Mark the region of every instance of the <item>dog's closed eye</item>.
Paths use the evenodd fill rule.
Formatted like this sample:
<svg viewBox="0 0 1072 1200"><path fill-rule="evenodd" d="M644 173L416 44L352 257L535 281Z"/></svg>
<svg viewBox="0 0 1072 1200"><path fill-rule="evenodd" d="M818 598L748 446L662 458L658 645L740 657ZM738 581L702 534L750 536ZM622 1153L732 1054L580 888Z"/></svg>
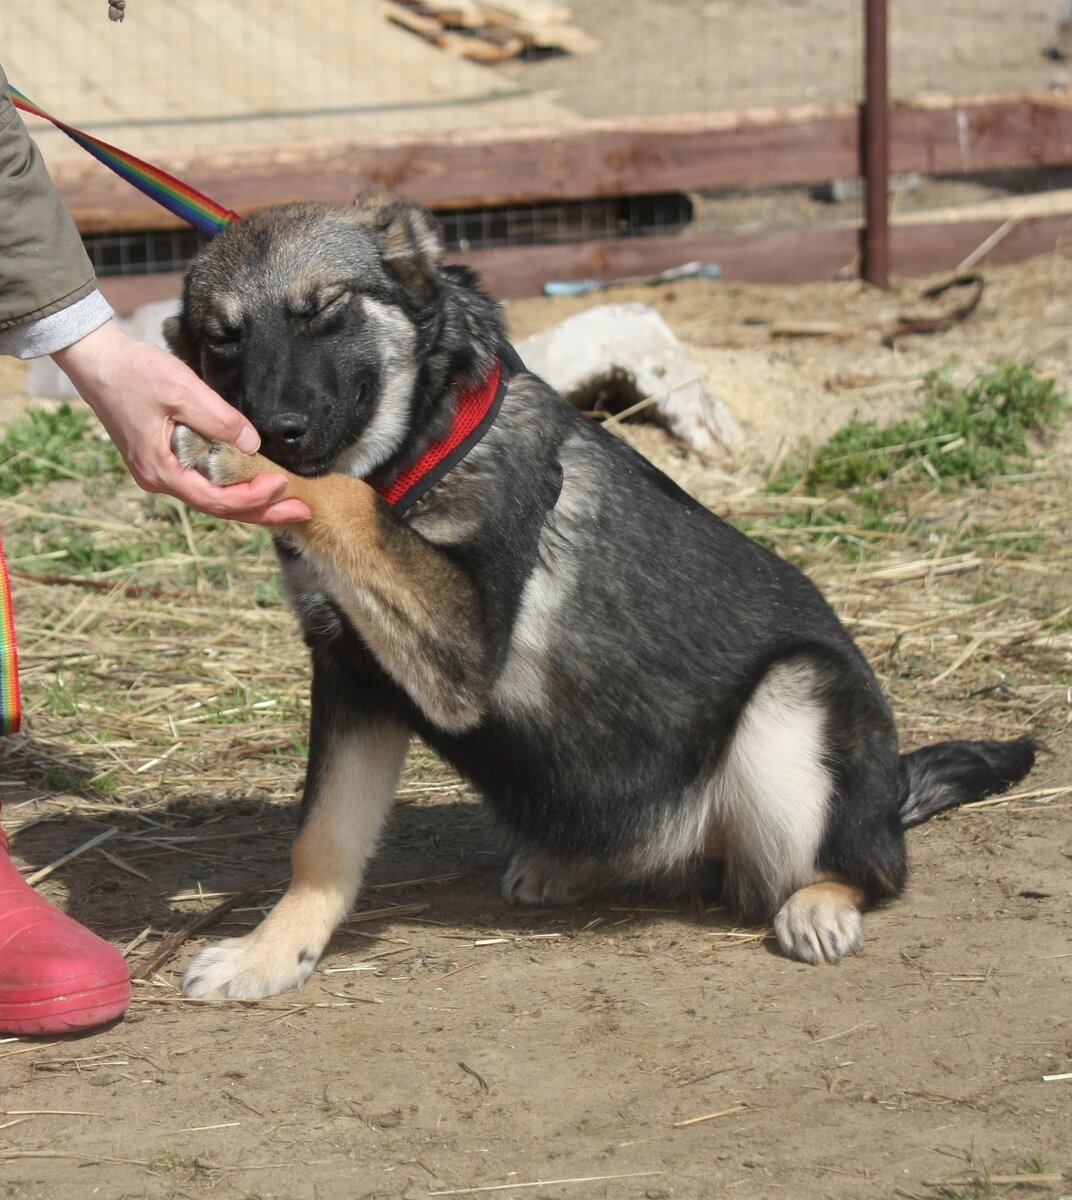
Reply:
<svg viewBox="0 0 1072 1200"><path fill-rule="evenodd" d="M205 323L204 334L205 340L211 349L217 352L225 353L235 350L242 339L242 329L240 324L235 323L228 319L211 318Z"/></svg>
<svg viewBox="0 0 1072 1200"><path fill-rule="evenodd" d="M297 319L310 322L335 316L343 309L352 297L352 290L344 284L336 284L317 288L297 298L288 306L292 315Z"/></svg>

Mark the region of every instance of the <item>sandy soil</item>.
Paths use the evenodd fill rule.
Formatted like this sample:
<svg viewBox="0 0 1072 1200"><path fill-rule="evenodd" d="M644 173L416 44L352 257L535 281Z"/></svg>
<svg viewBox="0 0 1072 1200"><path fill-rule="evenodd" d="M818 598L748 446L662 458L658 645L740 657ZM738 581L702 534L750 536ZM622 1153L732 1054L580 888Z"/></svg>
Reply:
<svg viewBox="0 0 1072 1200"><path fill-rule="evenodd" d="M910 835L914 874L904 900L871 915L863 954L837 968L812 968L782 959L765 931L736 929L724 911L618 896L564 911L509 911L497 895L505 856L474 798L417 754L360 908L401 907L385 918L361 916L347 925L303 991L256 1005L184 1003L174 989L199 937L142 985L124 1022L86 1037L1 1043L0 1195L36 1200L72 1195L112 1197L419 1197L462 1194L616 1198L921 1197L1000 1194L1005 1183L967 1186L974 1171L1007 1178L1036 1173L1029 1196L1072 1193L1072 1078L1069 786L1072 782L1067 644L1043 677L1000 653L968 662L952 680L923 689L892 670L895 634L866 624L875 611L847 611L891 690L910 744L927 736L1035 729L1049 747L1029 786L1056 792L944 817ZM968 371L999 355L1031 360L1071 384L1072 262L1059 257L993 273L977 315L949 333L882 348L877 331L918 302L914 291L880 295L853 283L785 290L702 284L612 294L656 303L745 424L749 447L740 462L700 463L651 426L630 434L664 467L715 507L733 509L789 443L820 437L857 409L887 417L912 404L920 373L955 356ZM133 962L205 906L172 901L180 893L274 887L285 877L294 803L265 796L251 760L247 785L185 799L156 796L161 812L186 823L188 840L165 854L121 853L140 878L93 854L55 871L44 891L124 947L149 925L155 937L130 953ZM48 863L101 828L73 803L66 819L30 826L15 849L27 867ZM27 731L41 752L65 752L91 709L71 718L37 711ZM938 574L910 586L898 602L938 614L971 584ZM534 300L508 309L517 337L564 316L583 302ZM1066 536L1045 583L1051 612L1069 581ZM0 767L12 799L33 797L33 778L11 761ZM1066 489L1072 437L1067 431L1051 459L1053 489ZM228 918L210 936L248 929L270 893ZM781 339L779 325L824 321L837 336ZM303 671L297 639L272 653ZM819 577L838 594L836 570Z"/></svg>
<svg viewBox="0 0 1072 1200"><path fill-rule="evenodd" d="M533 90L547 89L563 104L584 116L611 117L630 112L661 115L687 111L852 102L862 95L863 6L834 0L653 0L642 6L615 0L572 0L576 23L599 42L598 57L551 57L537 62L505 61L494 70ZM1056 43L1059 5L1051 0L1021 0L1014 11L1001 0L962 0L937 6L925 0L901 0L889 8L890 89L897 99L925 95L979 95L1067 88L1072 81L1067 62L1055 62L1045 52Z"/></svg>

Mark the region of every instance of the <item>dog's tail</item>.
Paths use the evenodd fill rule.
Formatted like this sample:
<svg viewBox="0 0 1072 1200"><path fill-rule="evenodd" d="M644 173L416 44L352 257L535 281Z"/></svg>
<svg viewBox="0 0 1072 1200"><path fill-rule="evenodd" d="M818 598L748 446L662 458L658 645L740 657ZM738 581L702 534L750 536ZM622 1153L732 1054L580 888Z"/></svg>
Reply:
<svg viewBox="0 0 1072 1200"><path fill-rule="evenodd" d="M922 748L901 757L902 779L907 782L906 794L900 810L902 825L906 828L922 823L943 810L1004 792L1028 773L1035 762L1036 744L1030 737L1009 741L949 741Z"/></svg>

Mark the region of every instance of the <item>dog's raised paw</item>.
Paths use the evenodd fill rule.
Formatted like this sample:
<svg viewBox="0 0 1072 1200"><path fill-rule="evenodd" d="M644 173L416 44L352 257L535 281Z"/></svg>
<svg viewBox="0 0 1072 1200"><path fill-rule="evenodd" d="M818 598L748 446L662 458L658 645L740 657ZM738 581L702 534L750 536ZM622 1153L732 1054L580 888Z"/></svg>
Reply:
<svg viewBox="0 0 1072 1200"><path fill-rule="evenodd" d="M185 996L207 999L261 999L301 987L313 972L319 957L316 951L303 947L291 955L267 938L257 937L256 932L246 937L221 941L204 949L194 959L183 976L182 991Z"/></svg>
<svg viewBox="0 0 1072 1200"><path fill-rule="evenodd" d="M184 468L201 470L201 464L211 453L213 447L218 445L185 424L176 424L171 435L171 450Z"/></svg>
<svg viewBox="0 0 1072 1200"><path fill-rule="evenodd" d="M256 475L256 468L252 466L253 456L245 455L228 445L217 440L209 439L186 425L176 423L171 438L171 449L183 467L196 470L212 483L219 486L245 481Z"/></svg>

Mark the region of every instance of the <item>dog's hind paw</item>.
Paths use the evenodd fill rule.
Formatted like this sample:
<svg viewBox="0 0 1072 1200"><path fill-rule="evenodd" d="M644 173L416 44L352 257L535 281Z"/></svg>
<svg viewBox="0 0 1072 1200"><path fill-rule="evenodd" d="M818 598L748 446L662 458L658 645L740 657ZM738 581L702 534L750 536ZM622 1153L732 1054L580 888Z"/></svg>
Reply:
<svg viewBox="0 0 1072 1200"><path fill-rule="evenodd" d="M176 423L171 438L171 449L183 467L196 470L212 483L219 486L248 481L259 472L255 455L247 455L220 441L208 439L188 426Z"/></svg>
<svg viewBox="0 0 1072 1200"><path fill-rule="evenodd" d="M828 881L801 888L790 896L775 917L774 928L780 947L788 957L815 964L826 962L835 963L845 956L858 953L863 943L862 894L852 886L833 881Z"/></svg>
<svg viewBox="0 0 1072 1200"><path fill-rule="evenodd" d="M302 987L313 971L320 956L316 951L304 947L292 954L255 931L246 937L224 940L206 948L197 955L185 972L182 983L182 993L188 997L213 999L260 999Z"/></svg>
<svg viewBox="0 0 1072 1200"><path fill-rule="evenodd" d="M572 904L588 895L598 887L601 873L593 859L567 859L540 852L519 852L513 858L503 878L502 893L507 902L517 906L557 907Z"/></svg>

